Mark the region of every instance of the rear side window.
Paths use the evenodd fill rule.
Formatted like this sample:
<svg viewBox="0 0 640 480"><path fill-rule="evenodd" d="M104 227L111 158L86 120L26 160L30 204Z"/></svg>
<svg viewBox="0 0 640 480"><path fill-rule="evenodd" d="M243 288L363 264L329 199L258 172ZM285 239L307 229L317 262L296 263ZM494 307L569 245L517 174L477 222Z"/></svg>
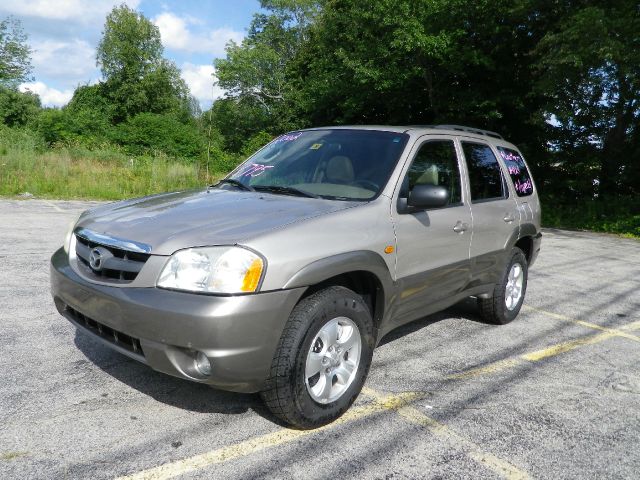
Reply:
<svg viewBox="0 0 640 480"><path fill-rule="evenodd" d="M514 150L502 147L497 147L499 153L505 163L514 186L516 192L519 197L527 196L533 194L533 184L528 170L520 153Z"/></svg>
<svg viewBox="0 0 640 480"><path fill-rule="evenodd" d="M473 202L504 198L506 190L500 167L497 159L488 145L479 143L467 142L462 142L462 147L467 164L469 175L471 198Z"/></svg>

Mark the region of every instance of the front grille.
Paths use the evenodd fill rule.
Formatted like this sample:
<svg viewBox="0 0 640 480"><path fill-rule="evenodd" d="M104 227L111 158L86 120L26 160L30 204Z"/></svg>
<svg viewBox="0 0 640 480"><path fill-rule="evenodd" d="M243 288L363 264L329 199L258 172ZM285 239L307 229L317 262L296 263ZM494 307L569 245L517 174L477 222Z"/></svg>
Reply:
<svg viewBox="0 0 640 480"><path fill-rule="evenodd" d="M135 338L104 325L86 316L67 305L65 309L69 316L80 326L92 332L108 342L131 352L137 355L144 357L144 353L141 347L139 339Z"/></svg>
<svg viewBox="0 0 640 480"><path fill-rule="evenodd" d="M76 255L79 263L84 269L85 274L96 277L100 280L117 283L129 283L134 280L148 259L150 254L135 252L95 242L88 239L80 235L76 234ZM101 263L99 268L94 268L91 264L91 255L93 250L98 250L102 255Z"/></svg>

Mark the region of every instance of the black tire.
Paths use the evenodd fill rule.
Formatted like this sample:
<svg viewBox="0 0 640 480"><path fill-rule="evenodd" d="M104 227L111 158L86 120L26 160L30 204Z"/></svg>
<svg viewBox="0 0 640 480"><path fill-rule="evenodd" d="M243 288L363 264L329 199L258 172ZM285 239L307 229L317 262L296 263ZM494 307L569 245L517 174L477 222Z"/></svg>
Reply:
<svg viewBox="0 0 640 480"><path fill-rule="evenodd" d="M272 362L270 377L267 382L267 388L261 392L262 399L272 413L286 423L301 429L313 429L329 423L341 416L357 398L366 379L371 363L375 343L373 323L369 309L360 296L347 288L336 286L321 290L301 300L292 312L283 332ZM358 328L361 341L360 360L354 377L342 395L334 401L323 404L316 402L309 393L305 381L305 367L307 355L316 336L322 327L336 317L346 317L354 322Z"/></svg>
<svg viewBox="0 0 640 480"><path fill-rule="evenodd" d="M528 266L526 257L521 249L514 247L511 253L510 259L501 278L500 282L496 284L492 296L488 298L478 298L477 302L483 320L488 323L503 325L509 323L516 318L522 306L526 293L528 273ZM512 267L516 263L521 266L523 274L523 279L521 295L516 305L511 309L507 308L505 301L506 291L509 273Z"/></svg>

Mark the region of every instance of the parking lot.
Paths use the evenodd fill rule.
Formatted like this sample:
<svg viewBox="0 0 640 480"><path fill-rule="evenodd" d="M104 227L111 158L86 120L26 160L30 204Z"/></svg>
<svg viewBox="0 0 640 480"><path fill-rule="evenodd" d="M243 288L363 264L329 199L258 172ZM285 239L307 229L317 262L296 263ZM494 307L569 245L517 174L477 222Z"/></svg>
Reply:
<svg viewBox="0 0 640 480"><path fill-rule="evenodd" d="M158 373L111 350L79 332L56 312L49 294L49 257L61 244L69 222L92 203L33 200L0 200L0 478L466 478L638 478L640 462L640 241L580 232L545 230L540 258L531 270L525 307L516 321L504 327L482 324L471 299L390 333L375 352L372 369L363 392L355 406L336 423L315 431L293 431L279 424L262 405L258 396L223 392Z"/></svg>

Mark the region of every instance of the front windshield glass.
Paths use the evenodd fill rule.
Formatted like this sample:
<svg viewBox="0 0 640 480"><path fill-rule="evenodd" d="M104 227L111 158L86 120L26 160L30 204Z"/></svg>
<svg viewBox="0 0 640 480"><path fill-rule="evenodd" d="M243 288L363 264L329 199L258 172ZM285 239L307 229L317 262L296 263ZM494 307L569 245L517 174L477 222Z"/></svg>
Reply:
<svg viewBox="0 0 640 480"><path fill-rule="evenodd" d="M293 132L280 136L242 164L228 179L228 185L239 182L250 189L275 193L326 198L332 199L365 201L376 197L387 182L394 167L409 138L407 134L387 131L337 129Z"/></svg>

